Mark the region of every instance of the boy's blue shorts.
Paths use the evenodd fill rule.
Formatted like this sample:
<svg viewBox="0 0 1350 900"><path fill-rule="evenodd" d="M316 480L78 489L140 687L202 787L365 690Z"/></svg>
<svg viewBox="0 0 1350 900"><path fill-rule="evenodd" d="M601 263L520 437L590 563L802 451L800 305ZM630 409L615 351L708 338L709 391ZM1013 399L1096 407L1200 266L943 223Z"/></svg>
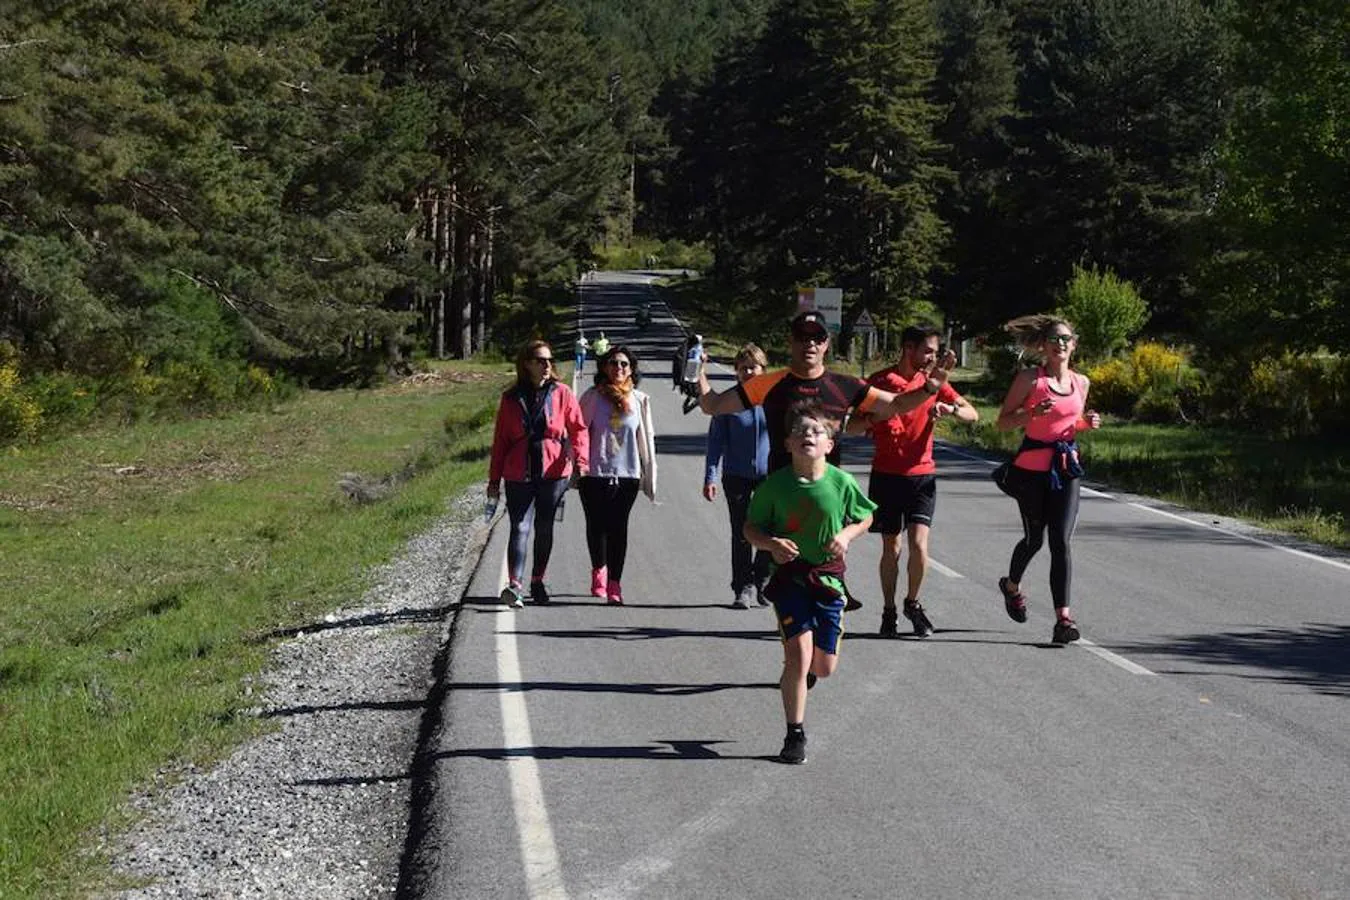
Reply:
<svg viewBox="0 0 1350 900"><path fill-rule="evenodd" d="M782 638L788 640L809 629L813 631L813 644L825 653L837 654L843 633L842 618L845 605L845 598L807 586L792 582L776 588L771 596Z"/></svg>

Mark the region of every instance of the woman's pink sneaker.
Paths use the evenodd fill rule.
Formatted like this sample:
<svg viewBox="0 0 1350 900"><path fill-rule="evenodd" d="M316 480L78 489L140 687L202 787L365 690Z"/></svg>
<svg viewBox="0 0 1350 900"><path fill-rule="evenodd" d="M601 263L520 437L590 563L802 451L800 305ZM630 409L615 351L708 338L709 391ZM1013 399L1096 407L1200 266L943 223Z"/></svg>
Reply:
<svg viewBox="0 0 1350 900"><path fill-rule="evenodd" d="M623 605L623 600L619 581L610 580L607 586L607 599L610 604L619 605Z"/></svg>
<svg viewBox="0 0 1350 900"><path fill-rule="evenodd" d="M592 570L591 590L591 594L598 598L605 598L607 595L607 566L602 566Z"/></svg>

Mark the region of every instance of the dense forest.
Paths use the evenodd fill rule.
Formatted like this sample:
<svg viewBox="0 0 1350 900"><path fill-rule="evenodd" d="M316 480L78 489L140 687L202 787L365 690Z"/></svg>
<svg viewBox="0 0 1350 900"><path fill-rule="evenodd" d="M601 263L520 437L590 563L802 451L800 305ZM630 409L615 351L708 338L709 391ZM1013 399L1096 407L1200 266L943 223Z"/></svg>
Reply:
<svg viewBox="0 0 1350 900"><path fill-rule="evenodd" d="M15 440L95 408L232 403L275 390L278 373L309 385L360 381L401 366L412 353L466 358L493 346L497 323L575 276L599 242L641 235L706 244L715 260L708 277L768 317L781 316L798 284L841 285L850 313L865 308L889 327L921 314L941 319L957 336L983 336L1014 314L1062 306L1074 279L1097 278L1145 303L1144 333L1188 348L1233 398L1253 390L1253 361L1299 375L1334 410L1350 382L1342 357L1350 338L1350 5L1340 0L654 0L135 0L0 0L0 439Z"/></svg>

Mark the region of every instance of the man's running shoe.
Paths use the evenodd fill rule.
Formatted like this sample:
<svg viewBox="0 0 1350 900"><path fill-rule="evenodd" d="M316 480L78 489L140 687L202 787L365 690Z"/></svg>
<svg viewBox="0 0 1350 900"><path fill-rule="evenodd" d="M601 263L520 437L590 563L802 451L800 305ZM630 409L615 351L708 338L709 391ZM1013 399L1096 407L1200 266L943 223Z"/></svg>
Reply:
<svg viewBox="0 0 1350 900"><path fill-rule="evenodd" d="M808 691L812 689L816 684L818 680L818 676L813 673L808 672L806 676L806 686Z"/></svg>
<svg viewBox="0 0 1350 900"><path fill-rule="evenodd" d="M731 606L736 609L749 609L749 597L754 588L747 586L738 591L734 600Z"/></svg>
<svg viewBox="0 0 1350 900"><path fill-rule="evenodd" d="M802 731L789 731L786 737L778 758L780 762L788 764L801 764L806 762L806 734Z"/></svg>
<svg viewBox="0 0 1350 900"><path fill-rule="evenodd" d="M524 607L523 595L518 587L513 585L508 584L502 591L500 595L501 602L511 608L518 609Z"/></svg>
<svg viewBox="0 0 1350 900"><path fill-rule="evenodd" d="M1020 591L1013 591L1008 588L1009 578L1002 576L997 584L1005 602L1005 611L1014 622L1025 623L1027 618L1026 596Z"/></svg>
<svg viewBox="0 0 1350 900"><path fill-rule="evenodd" d="M541 581L532 581L530 588L530 595L533 603L541 605L546 605L551 603L551 598L543 582Z"/></svg>
<svg viewBox="0 0 1350 900"><path fill-rule="evenodd" d="M888 606L883 608L883 613L879 631L879 635L883 637L898 637L898 612L895 606Z"/></svg>
<svg viewBox="0 0 1350 900"><path fill-rule="evenodd" d="M906 601L903 606L903 614L911 622L914 635L920 638L926 638L932 635L934 628L921 604L916 601Z"/></svg>
<svg viewBox="0 0 1350 900"><path fill-rule="evenodd" d="M757 602L759 606L764 607L769 606L771 602L764 591L764 585L755 585L754 589Z"/></svg>
<svg viewBox="0 0 1350 900"><path fill-rule="evenodd" d="M1060 618L1055 625L1052 634L1052 643L1064 645L1080 640L1080 633L1073 619L1069 618Z"/></svg>
<svg viewBox="0 0 1350 900"><path fill-rule="evenodd" d="M846 600L845 611L855 611L863 607L863 603L846 590L845 593Z"/></svg>

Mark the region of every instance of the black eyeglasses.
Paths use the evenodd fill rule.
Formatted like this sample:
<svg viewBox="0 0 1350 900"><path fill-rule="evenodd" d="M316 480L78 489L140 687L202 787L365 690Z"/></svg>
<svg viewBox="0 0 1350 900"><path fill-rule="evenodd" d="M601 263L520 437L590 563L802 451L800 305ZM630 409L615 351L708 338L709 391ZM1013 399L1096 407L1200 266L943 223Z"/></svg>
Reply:
<svg viewBox="0 0 1350 900"><path fill-rule="evenodd" d="M817 333L806 334L797 332L793 332L793 338L803 343L825 344L828 340L828 335Z"/></svg>
<svg viewBox="0 0 1350 900"><path fill-rule="evenodd" d="M805 437L809 436L824 437L831 437L830 430L822 426L802 423L797 425L790 430L790 435L797 437Z"/></svg>
<svg viewBox="0 0 1350 900"><path fill-rule="evenodd" d="M532 361L537 362L543 363L549 366L553 365L554 361L554 357L531 357Z"/></svg>
<svg viewBox="0 0 1350 900"><path fill-rule="evenodd" d="M1048 343L1055 343L1063 346L1067 346L1075 340L1076 336L1072 334L1055 334L1050 336L1046 339Z"/></svg>

